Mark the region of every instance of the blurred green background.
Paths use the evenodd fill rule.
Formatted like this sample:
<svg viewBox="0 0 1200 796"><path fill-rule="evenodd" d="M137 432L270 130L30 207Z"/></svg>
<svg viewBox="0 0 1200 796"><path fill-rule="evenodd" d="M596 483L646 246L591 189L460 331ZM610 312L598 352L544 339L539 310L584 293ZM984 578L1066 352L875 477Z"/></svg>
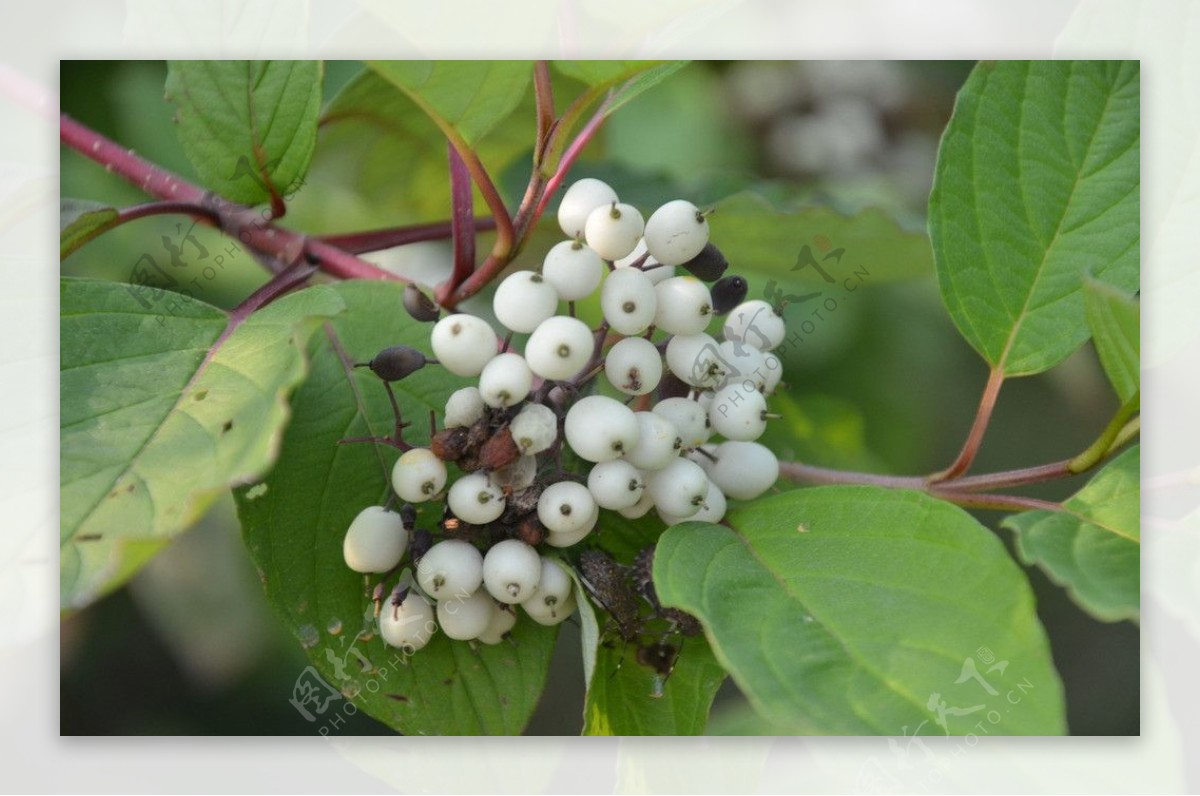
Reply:
<svg viewBox="0 0 1200 796"><path fill-rule="evenodd" d="M572 176L601 175L647 213L653 197L678 195L706 202L748 185L774 197L801 197L844 209L884 207L907 228L922 230L938 141L971 64L967 62L697 62L613 115ZM61 734L311 734L312 728L287 701L306 662L299 646L272 617L241 539L230 499L224 500L123 589L64 621L61 628ZM954 330L930 273L921 279L883 284L870 281L786 353L782 413L765 440L780 456L823 465L903 473L931 472L952 460L971 421L987 369ZM311 174L290 207L285 225L311 232L347 231L444 218L449 208L444 149L406 153L402 145L364 124L349 122L323 126ZM1050 374L1007 382L975 470L981 472L1057 460L1083 449L1117 409L1089 344ZM1101 624L1086 616L1037 570L1028 571L1067 692L1069 729L1076 735L1139 733L1139 632L1132 623ZM174 135L171 106L162 99L166 65L160 62L62 62L61 110L168 168L196 179ZM163 217L135 221L91 243L62 263L63 273L126 281L137 258L182 233L178 219ZM583 700L577 629L569 623L563 630L542 703L528 729L529 734L578 733ZM483 143L481 156L512 202L527 178L533 115L531 101ZM61 196L126 205L146 200L138 191L71 151L62 151ZM198 299L229 308L265 280L263 269L243 253L234 257L215 279L198 279ZM379 256L379 263L435 280L450 261L445 245L427 244ZM733 684L726 685L714 709L713 731L736 726L745 706ZM355 62L329 62L324 83L327 99L362 68ZM1077 478L1031 490L1031 494L1059 500L1082 485ZM359 712L343 731L362 734L391 732ZM535 263L554 237L546 234L521 257ZM218 234L197 229L203 246L222 249ZM579 88L560 78L556 96L569 99ZM980 520L995 528L1001 515L981 511ZM780 252L780 270L790 266L797 253ZM720 218L713 217L713 240L720 244Z"/></svg>

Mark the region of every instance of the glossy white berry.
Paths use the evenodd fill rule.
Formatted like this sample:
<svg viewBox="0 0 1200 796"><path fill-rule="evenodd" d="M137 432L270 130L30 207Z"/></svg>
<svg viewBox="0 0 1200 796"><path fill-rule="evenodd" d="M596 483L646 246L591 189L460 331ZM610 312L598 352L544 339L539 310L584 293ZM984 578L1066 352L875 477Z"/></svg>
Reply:
<svg viewBox="0 0 1200 796"><path fill-rule="evenodd" d="M708 490L704 500L704 504L699 511L688 517L678 517L659 509L657 513L666 526L670 526L685 521L700 521L716 523L723 519L727 509L727 502L725 496L715 484L710 479Z"/></svg>
<svg viewBox="0 0 1200 796"><path fill-rule="evenodd" d="M530 597L537 590L542 570L540 557L534 548L516 539L507 539L499 542L489 549L483 560L483 583L489 594L498 601L508 604L519 603Z"/></svg>
<svg viewBox="0 0 1200 796"><path fill-rule="evenodd" d="M552 626L564 621L574 612L576 605L573 582L570 577L559 564L549 558L542 558L540 583L537 593L522 603L522 607L531 618L539 624Z"/></svg>
<svg viewBox="0 0 1200 796"><path fill-rule="evenodd" d="M525 347L526 359L532 372L546 380L563 380L578 374L590 359L594 350L594 339L592 331L580 319L564 316L555 316L545 320L534 330Z"/></svg>
<svg viewBox="0 0 1200 796"><path fill-rule="evenodd" d="M612 346L605 358L605 373L608 380L613 386L622 392L631 395L643 395L653 391L661 380L663 366L661 354L652 342L640 337L626 337Z"/></svg>
<svg viewBox="0 0 1200 796"><path fill-rule="evenodd" d="M706 442L712 434L712 429L707 412L695 401L685 398L677 397L663 400L654 406L653 412L665 418L673 424L684 448L694 448Z"/></svg>
<svg viewBox="0 0 1200 796"><path fill-rule="evenodd" d="M439 542L431 547L420 559L416 575L417 581L426 594L438 601L471 594L479 588L483 579L483 557L475 547L461 540L452 539Z"/></svg>
<svg viewBox="0 0 1200 796"><path fill-rule="evenodd" d="M499 341L495 333L487 322L475 316L460 313L445 317L436 323L431 333L431 346L438 361L449 371L460 376L478 376L487 362L497 355Z"/></svg>
<svg viewBox="0 0 1200 796"><path fill-rule="evenodd" d="M488 480L488 476L481 472L477 472L460 477L450 488L447 495L447 503L452 513L464 522L479 525L490 523L497 519L503 513L505 506L505 498L502 491Z"/></svg>
<svg viewBox="0 0 1200 796"><path fill-rule="evenodd" d="M355 572L366 573L386 572L394 568L404 555L410 537L399 514L378 506L369 506L361 511L351 523L344 537L343 550L346 565Z"/></svg>
<svg viewBox="0 0 1200 796"><path fill-rule="evenodd" d="M718 446L714 454L718 460L711 470L711 478L728 498L743 500L754 499L768 490L777 480L779 472L779 463L774 453L763 445L754 442L728 441Z"/></svg>
<svg viewBox="0 0 1200 796"><path fill-rule="evenodd" d="M517 618L515 610L505 605L500 605L493 601L492 606L492 612L487 626L484 631L477 636L476 640L484 644L493 645L501 643L515 625Z"/></svg>
<svg viewBox="0 0 1200 796"><path fill-rule="evenodd" d="M443 424L445 428L462 427L468 427L483 417L486 406L477 387L471 386L458 389L450 395L446 404Z"/></svg>
<svg viewBox="0 0 1200 796"><path fill-rule="evenodd" d="M662 281L676 275L676 268L662 265L651 256L647 256L645 260L640 264L639 268L647 277L652 284L657 284ZM648 255L645 243L643 238L629 255L614 262L615 269L629 268L644 255Z"/></svg>
<svg viewBox="0 0 1200 796"><path fill-rule="evenodd" d="M569 534L586 527L590 530L589 524L593 512L596 508L596 502L587 487L574 481L561 481L546 487L539 498L537 509L538 518L550 533Z"/></svg>
<svg viewBox="0 0 1200 796"><path fill-rule="evenodd" d="M456 596L438 601L436 612L437 620L447 637L457 640L470 640L476 638L487 630L495 607L491 597L483 588L467 596Z"/></svg>
<svg viewBox="0 0 1200 796"><path fill-rule="evenodd" d="M764 369L766 377L761 391L766 395L771 395L775 390L782 379L783 369L781 360L774 353L768 352L764 354Z"/></svg>
<svg viewBox="0 0 1200 796"><path fill-rule="evenodd" d="M654 506L654 501L648 490L643 492L642 496L637 503L630 507L618 510L619 514L628 519L638 519L646 515Z"/></svg>
<svg viewBox="0 0 1200 796"><path fill-rule="evenodd" d="M765 430L767 417L766 398L759 392L741 383L734 383L715 392L709 411L709 418L714 431L730 440L743 441L751 441L760 437Z"/></svg>
<svg viewBox="0 0 1200 796"><path fill-rule="evenodd" d="M661 470L646 473L646 487L659 510L679 518L687 518L696 514L702 507L709 488L709 479L700 466L686 458L677 458Z"/></svg>
<svg viewBox="0 0 1200 796"><path fill-rule="evenodd" d="M532 455L521 455L508 464L490 471L488 474L489 482L506 492L517 492L523 490L533 484L537 473L537 464L536 457Z"/></svg>
<svg viewBox="0 0 1200 796"><path fill-rule="evenodd" d="M529 403L524 406L512 420L509 428L514 442L521 453L528 456L543 452L551 447L557 438L558 430L558 419L553 410L543 404Z"/></svg>
<svg viewBox="0 0 1200 796"><path fill-rule="evenodd" d="M612 261L626 256L634 250L643 233L644 221L639 211L631 205L614 202L608 205L595 208L588 216L584 229L584 236L588 246L604 259Z"/></svg>
<svg viewBox="0 0 1200 796"><path fill-rule="evenodd" d="M600 509L593 504L591 513L585 522L579 527L572 531L558 532L549 532L545 538L545 543L550 546L560 548L570 547L578 543L588 536L595 527L599 519Z"/></svg>
<svg viewBox="0 0 1200 796"><path fill-rule="evenodd" d="M620 402L605 396L592 395L580 399L568 410L564 425L564 433L566 441L573 451L583 459L596 463L616 459L637 443L638 423L633 411Z"/></svg>
<svg viewBox="0 0 1200 796"><path fill-rule="evenodd" d="M657 300L654 286L645 274L635 269L628 268L611 272L601 286L601 309L605 319L613 330L623 335L631 336L641 334L653 323L657 307Z"/></svg>
<svg viewBox="0 0 1200 796"><path fill-rule="evenodd" d="M525 400L532 386L533 374L524 357L518 354L507 352L496 356L485 365L479 377L479 389L482 398L487 405L497 408L512 406Z"/></svg>
<svg viewBox="0 0 1200 796"><path fill-rule="evenodd" d="M507 328L518 333L531 333L541 322L555 314L560 296L555 287L540 274L530 271L516 271L501 281L494 294L493 301L493 311L498 321Z"/></svg>
<svg viewBox="0 0 1200 796"><path fill-rule="evenodd" d="M593 210L601 206L608 206L619 200L613 189L601 180L590 178L584 178L575 182L566 190L560 203L557 216L560 227L568 237L575 238L583 235L587 219Z"/></svg>
<svg viewBox="0 0 1200 796"><path fill-rule="evenodd" d="M683 446L677 430L671 421L659 414L645 411L634 413L638 423L637 442L625 452L624 458L636 467L643 470L655 470L663 468L679 455Z"/></svg>
<svg viewBox="0 0 1200 796"><path fill-rule="evenodd" d="M644 239L649 252L660 262L669 266L680 265L697 256L709 240L709 227L705 216L695 205L685 200L673 200L659 207L645 223Z"/></svg>
<svg viewBox="0 0 1200 796"><path fill-rule="evenodd" d="M630 507L637 503L643 493L645 485L642 475L634 465L622 459L596 464L589 473L587 486L597 504L604 509L617 510Z"/></svg>
<svg viewBox="0 0 1200 796"><path fill-rule="evenodd" d="M761 300L752 300L743 303L731 310L724 324L723 334L726 340L746 343L754 346L764 352L772 350L782 343L786 335L785 321L768 302Z"/></svg>
<svg viewBox="0 0 1200 796"><path fill-rule="evenodd" d="M413 448L402 454L393 467L391 478L393 488L399 498L409 503L418 503L427 501L439 495L445 487L448 477L446 464L427 448Z"/></svg>
<svg viewBox="0 0 1200 796"><path fill-rule="evenodd" d="M426 645L437 629L433 608L425 598L414 589L410 589L399 605L394 605L390 600L382 606L378 622L380 635L387 645L413 652L420 650Z"/></svg>
<svg viewBox="0 0 1200 796"><path fill-rule="evenodd" d="M727 371L716 387L723 387L734 384L744 384L749 389L763 390L768 378L765 356L760 350L751 344L726 340L718 345L718 356Z"/></svg>
<svg viewBox="0 0 1200 796"><path fill-rule="evenodd" d="M576 301L591 295L599 285L607 270L602 258L592 249L579 240L570 240L558 243L547 253L542 266L542 274L546 282L553 286L562 300L569 301Z"/></svg>
<svg viewBox="0 0 1200 796"><path fill-rule="evenodd" d="M657 328L670 334L681 335L697 334L704 331L713 317L712 301L708 286L692 275L671 277L655 285L657 309L654 324Z"/></svg>
<svg viewBox="0 0 1200 796"><path fill-rule="evenodd" d="M667 366L674 375L690 386L701 388L712 387L725 379L729 369L725 362L721 359L719 348L715 339L705 333L701 332L696 334L678 335L671 338L667 345L665 356Z"/></svg>

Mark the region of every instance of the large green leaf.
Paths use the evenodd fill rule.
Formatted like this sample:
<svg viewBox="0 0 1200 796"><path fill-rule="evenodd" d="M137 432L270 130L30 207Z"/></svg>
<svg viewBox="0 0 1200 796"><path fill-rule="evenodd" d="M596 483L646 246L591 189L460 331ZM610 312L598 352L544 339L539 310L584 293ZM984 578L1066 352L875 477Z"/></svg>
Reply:
<svg viewBox="0 0 1200 796"><path fill-rule="evenodd" d="M274 194L286 195L298 187L313 155L321 98L322 63L318 61L170 61L166 87L167 98L176 104L179 138L187 156L207 187L231 200L249 204L259 203Z"/></svg>
<svg viewBox="0 0 1200 796"><path fill-rule="evenodd" d="M1084 290L1086 317L1100 361L1122 403L1129 401L1140 389L1140 309L1138 301L1132 296L1098 280L1089 277L1085 279Z"/></svg>
<svg viewBox="0 0 1200 796"><path fill-rule="evenodd" d="M370 61L367 65L383 78L403 92L435 121L446 135L459 137L469 145L475 144L519 105L532 78L532 63L528 61L480 61Z"/></svg>
<svg viewBox="0 0 1200 796"><path fill-rule="evenodd" d="M963 510L920 493L850 486L803 489L763 499L728 514L725 526L691 522L671 527L660 540L653 573L661 600L699 616L715 654L760 714L779 727L815 734L964 734L982 720L991 735L1056 734L1065 731L1061 688L1027 582L998 539Z"/></svg>
<svg viewBox="0 0 1200 796"><path fill-rule="evenodd" d="M334 288L347 305L347 313L330 322L309 346L313 372L293 397L293 418L283 439L279 463L262 482L235 493L246 543L260 572L269 602L303 646L317 672L356 706L404 734L493 734L521 732L542 691L556 632L521 617L508 644L473 647L440 634L406 662L376 636L368 585L342 561L342 536L354 516L364 507L382 503L390 491L390 471L398 452L368 443L338 444L344 438L387 434L392 429L392 413L381 383L366 369L352 370L338 354L339 347L352 361L364 361L386 346L404 344L429 352L429 325L414 322L401 310L403 285L373 282L343 282ZM405 436L415 444L427 441L429 410L441 410L449 393L469 382L431 365L394 385L403 410L412 424ZM441 505L424 507L418 525L438 522Z"/></svg>
<svg viewBox="0 0 1200 796"><path fill-rule="evenodd" d="M1066 587L1074 600L1093 616L1104 621L1137 620L1140 614L1140 450L1135 446L1110 462L1082 489L1064 503L1064 512L1030 511L1006 518L1003 524L1015 532L1018 552L1025 561L1040 566L1056 582Z"/></svg>
<svg viewBox="0 0 1200 796"><path fill-rule="evenodd" d="M60 200L60 258L65 258L86 243L114 226L119 218L118 211L110 206L95 202L65 198Z"/></svg>
<svg viewBox="0 0 1200 796"><path fill-rule="evenodd" d="M637 648L617 639L604 642L599 649L595 672L588 691L585 708L585 735L639 736L644 735L699 735L704 733L713 698L727 675L714 658L703 639L688 639L683 643L674 669L664 683L653 669L639 663L636 658ZM669 642L678 645L678 638Z"/></svg>
<svg viewBox="0 0 1200 796"><path fill-rule="evenodd" d="M227 485L259 476L276 457L279 432L289 417L286 395L306 374L303 345L317 324L313 318L337 314L344 306L332 289L313 288L285 297L234 326L223 311L173 293L103 281L63 279L61 285L60 463L61 607L79 608L118 585L175 535L190 526Z"/></svg>
<svg viewBox="0 0 1200 796"><path fill-rule="evenodd" d="M929 224L943 299L958 329L986 361L1008 375L1034 374L1056 365L1088 339L1081 288L1084 274L1089 271L1128 293L1137 288L1139 269L1140 123L1138 62L1044 61L983 63L976 67L959 95L951 121L942 140L929 209Z"/></svg>

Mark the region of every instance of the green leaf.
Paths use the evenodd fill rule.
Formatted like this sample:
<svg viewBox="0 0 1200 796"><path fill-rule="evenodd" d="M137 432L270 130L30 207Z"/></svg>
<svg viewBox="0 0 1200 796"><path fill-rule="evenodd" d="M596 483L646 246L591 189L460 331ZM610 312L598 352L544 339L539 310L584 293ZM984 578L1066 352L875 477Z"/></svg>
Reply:
<svg viewBox="0 0 1200 796"><path fill-rule="evenodd" d="M728 514L724 525L688 522L667 529L659 543L653 575L661 601L698 615L715 654L764 719L801 734L964 734L983 719L990 735L1059 734L1065 730L1061 687L1028 583L999 540L961 509L921 493L841 485L797 490L760 500ZM944 728L937 709L941 706L972 711L964 716L944 709Z"/></svg>
<svg viewBox="0 0 1200 796"><path fill-rule="evenodd" d="M316 326L315 318L333 315L343 308L340 300L329 288L311 288L283 298L234 326L223 311L173 293L103 281L63 279L61 283L60 463L61 603L64 610L82 607L121 583L174 536L192 524L228 485L258 476L274 461L279 432L289 418L286 395L306 374L302 345Z"/></svg>
<svg viewBox="0 0 1200 796"><path fill-rule="evenodd" d="M1140 450L1135 446L1111 461L1082 489L1064 503L1064 512L1030 511L1006 518L1002 524L1015 532L1018 552L1025 562L1038 565L1057 583L1065 587L1073 599L1087 612L1102 621L1137 620L1140 614Z"/></svg>
<svg viewBox="0 0 1200 796"><path fill-rule="evenodd" d="M671 62L648 60L594 60L586 61L556 60L552 64L558 71L591 87L599 86L606 88L629 79L648 70ZM682 66L688 62L672 62Z"/></svg>
<svg viewBox="0 0 1200 796"><path fill-rule="evenodd" d="M584 674L585 688L590 688L596 668L600 634L600 629L595 611L576 571L567 563L559 561L559 566L565 570L573 581L577 602L580 622L581 656Z"/></svg>
<svg viewBox="0 0 1200 796"><path fill-rule="evenodd" d="M1084 292L1086 316L1102 366L1122 402L1128 402L1140 389L1140 309L1138 301L1132 296L1106 283L1087 277L1084 281Z"/></svg>
<svg viewBox="0 0 1200 796"><path fill-rule="evenodd" d="M167 98L177 106L178 135L185 152L206 187L231 200L247 204L257 204L276 194L285 197L300 186L314 152L321 97L322 65L321 61L170 61L166 87Z"/></svg>
<svg viewBox="0 0 1200 796"><path fill-rule="evenodd" d="M727 675L714 658L703 639L685 639L674 669L664 683L658 673L636 660L636 646L613 639L600 646L596 669L586 698L584 735L636 736L647 735L700 735L704 733L713 698Z"/></svg>
<svg viewBox="0 0 1200 796"><path fill-rule="evenodd" d="M60 260L65 258L91 240L116 225L119 215L115 208L96 202L64 198L60 200Z"/></svg>
<svg viewBox="0 0 1200 796"><path fill-rule="evenodd" d="M1081 288L1084 274L1089 271L1129 293L1137 287L1139 268L1140 123L1139 64L1134 61L981 62L958 95L953 117L942 139L929 208L929 225L943 300L960 332L988 363L1010 376L1038 373L1057 365L1088 338Z"/></svg>
<svg viewBox="0 0 1200 796"><path fill-rule="evenodd" d="M428 115L448 137L458 136L468 145L473 146L519 105L532 78L532 63L528 61L481 61L369 61L368 66L391 84L402 91Z"/></svg>
<svg viewBox="0 0 1200 796"><path fill-rule="evenodd" d="M436 634L427 646L405 661L398 650L385 646L375 631L370 583L344 566L342 538L353 517L366 506L382 504L390 490L390 471L399 452L369 443L338 444L344 438L390 434L394 419L380 381L366 369L351 369L348 363L366 360L385 347L405 343L429 354L429 325L416 323L402 311L402 284L351 281L333 287L349 311L331 322L310 342L311 374L292 399L293 418L283 437L279 462L263 481L235 493L246 543L261 575L269 603L302 645L317 673L355 706L404 734L516 734L525 726L543 688L556 631L521 617L515 626L511 643L477 647ZM442 409L450 392L469 382L431 365L393 385L404 413L412 422L405 435L414 445L428 442L428 412ZM430 527L440 521L441 503L423 505L417 527Z"/></svg>

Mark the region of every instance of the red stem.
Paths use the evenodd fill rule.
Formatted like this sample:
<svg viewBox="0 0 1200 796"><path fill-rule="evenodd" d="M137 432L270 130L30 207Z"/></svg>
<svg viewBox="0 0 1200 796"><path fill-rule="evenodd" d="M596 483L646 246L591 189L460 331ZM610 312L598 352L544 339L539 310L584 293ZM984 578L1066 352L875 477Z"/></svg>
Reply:
<svg viewBox="0 0 1200 796"><path fill-rule="evenodd" d="M465 163L453 145L449 145L448 150L452 212L451 226L454 256L453 270L450 279L438 287L436 298L439 304L444 302L458 286L469 278L475 267L475 240L473 194L470 175Z"/></svg>
<svg viewBox="0 0 1200 796"><path fill-rule="evenodd" d="M536 170L540 169L551 134L555 124L555 115L552 85L548 62L544 60L537 60L534 65L534 88L537 111L537 142L534 159L534 166Z"/></svg>
<svg viewBox="0 0 1200 796"><path fill-rule="evenodd" d="M547 181L540 200L533 214L531 223L535 224L542 214L553 195L561 185L572 165L595 135L605 119L607 110L610 103L610 98L606 98L565 151L554 174Z"/></svg>
<svg viewBox="0 0 1200 796"><path fill-rule="evenodd" d="M973 463L980 447L991 417L1004 377L1003 371L997 367L993 367L989 374L974 421L958 457L948 468L928 477L931 483L950 481L967 472Z"/></svg>
<svg viewBox="0 0 1200 796"><path fill-rule="evenodd" d="M452 221L440 221L424 224L357 232L318 236L318 240L354 254L364 253L421 242L447 239L452 236ZM474 218L474 228L477 233L494 230L496 226L493 218Z"/></svg>

